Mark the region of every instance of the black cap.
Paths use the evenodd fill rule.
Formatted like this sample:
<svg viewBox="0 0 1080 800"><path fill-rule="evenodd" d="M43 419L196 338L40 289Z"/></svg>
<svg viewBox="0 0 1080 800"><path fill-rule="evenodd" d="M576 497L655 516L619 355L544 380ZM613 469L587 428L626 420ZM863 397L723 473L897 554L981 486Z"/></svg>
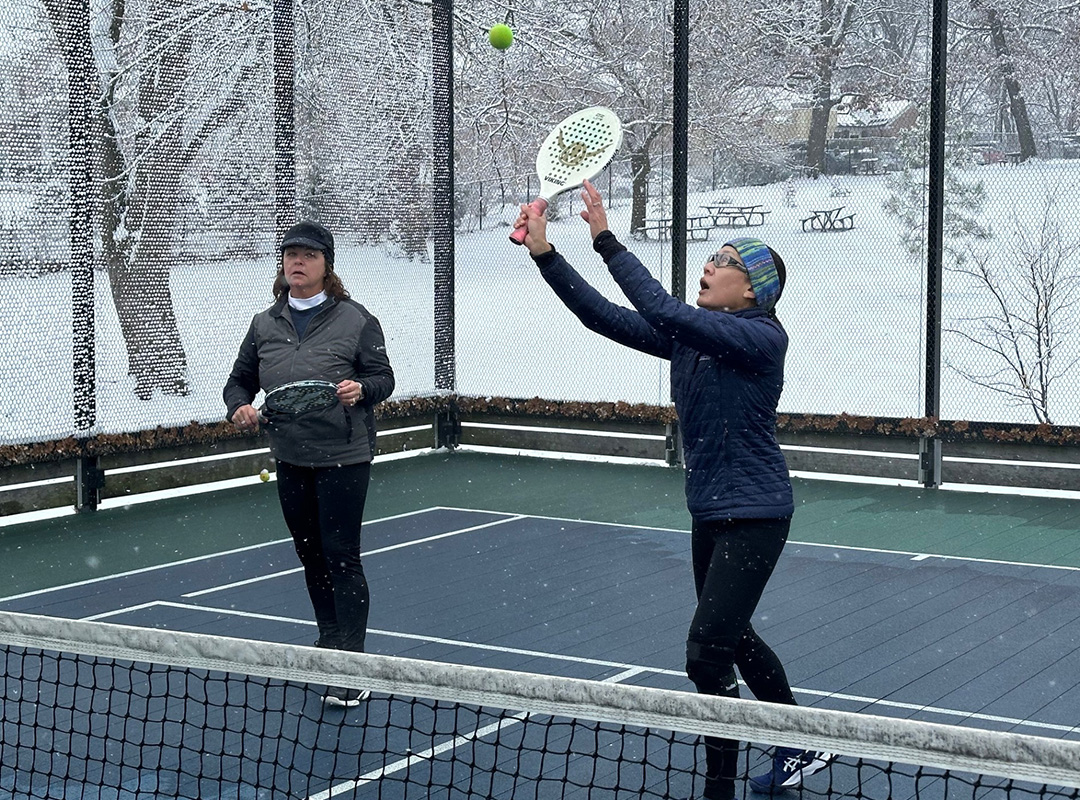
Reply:
<svg viewBox="0 0 1080 800"><path fill-rule="evenodd" d="M313 248L323 251L326 255L328 262L332 263L334 254L334 244L333 235L323 226L313 221L305 220L289 228L285 233L280 246L281 250L294 246Z"/></svg>

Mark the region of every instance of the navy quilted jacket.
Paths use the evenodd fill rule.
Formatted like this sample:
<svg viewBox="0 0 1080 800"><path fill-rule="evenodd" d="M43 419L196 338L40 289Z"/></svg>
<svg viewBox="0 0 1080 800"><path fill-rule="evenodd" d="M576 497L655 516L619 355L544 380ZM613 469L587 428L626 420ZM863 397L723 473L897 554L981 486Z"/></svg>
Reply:
<svg viewBox="0 0 1080 800"><path fill-rule="evenodd" d="M786 462L775 438L776 411L783 384L783 364L788 342L787 334L776 320L757 307L729 313L692 307L671 296L631 252L623 250L608 259L609 270L637 312L612 303L583 280L561 255L553 251L535 258L542 274L568 308L590 329L624 345L671 361L671 386L683 436L688 510L696 520L783 518L793 514L792 492Z"/></svg>

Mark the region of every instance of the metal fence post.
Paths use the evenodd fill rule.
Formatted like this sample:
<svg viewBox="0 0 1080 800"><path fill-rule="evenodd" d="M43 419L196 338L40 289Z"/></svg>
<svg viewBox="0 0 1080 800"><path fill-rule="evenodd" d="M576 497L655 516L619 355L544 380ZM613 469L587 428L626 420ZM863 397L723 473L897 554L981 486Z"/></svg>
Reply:
<svg viewBox="0 0 1080 800"><path fill-rule="evenodd" d="M453 391L456 385L454 209L454 164L453 23L453 0L433 0L432 5L432 47L433 187L434 313L434 383L437 390Z"/></svg>
<svg viewBox="0 0 1080 800"><path fill-rule="evenodd" d="M68 79L69 173L70 195L69 222L69 240L72 288L73 384L74 424L76 437L87 437L96 423L96 373L93 220L94 215L91 197L93 186L91 143L95 140L92 108L95 70L90 35L90 9L88 0L80 0L70 6L72 13L63 18L64 49L67 54Z"/></svg>
<svg viewBox="0 0 1080 800"><path fill-rule="evenodd" d="M96 511L101 499L101 492L105 484L105 472L100 468L97 456L81 456L76 461L75 475L76 489L76 512Z"/></svg>
<svg viewBox="0 0 1080 800"><path fill-rule="evenodd" d="M435 449L441 449L445 448L452 450L459 446L461 430L460 412L456 401L452 401L447 408L437 412L435 422Z"/></svg>
<svg viewBox="0 0 1080 800"><path fill-rule="evenodd" d="M672 295L684 301L686 293L686 228L688 183L689 75L689 0L675 0L673 8L673 84L672 167L671 249L672 267Z"/></svg>
<svg viewBox="0 0 1080 800"><path fill-rule="evenodd" d="M666 424L665 429L665 461L670 466L683 466L683 458L681 428L677 420Z"/></svg>
<svg viewBox="0 0 1080 800"><path fill-rule="evenodd" d="M934 0L933 5L928 183L927 290L925 376L925 416L936 422L940 418L942 297L943 285L943 238L945 163L947 49L944 30L948 20L948 0ZM928 488L936 488L941 483L941 442L933 434L920 439L920 481Z"/></svg>
<svg viewBox="0 0 1080 800"><path fill-rule="evenodd" d="M274 206L276 235L280 235L296 221L295 128L295 27L293 11L293 0L273 0L272 10L273 82L274 100L273 115L274 137Z"/></svg>

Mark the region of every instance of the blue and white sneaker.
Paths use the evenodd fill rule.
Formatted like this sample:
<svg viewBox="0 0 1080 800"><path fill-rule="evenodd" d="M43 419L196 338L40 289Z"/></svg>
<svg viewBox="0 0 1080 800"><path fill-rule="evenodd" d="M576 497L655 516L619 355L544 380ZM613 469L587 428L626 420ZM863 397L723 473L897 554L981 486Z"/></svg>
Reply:
<svg viewBox="0 0 1080 800"><path fill-rule="evenodd" d="M753 792L771 794L787 789L796 789L802 785L803 779L823 769L834 757L830 754L821 752L778 747L775 751L771 770L764 774L750 778L748 783Z"/></svg>

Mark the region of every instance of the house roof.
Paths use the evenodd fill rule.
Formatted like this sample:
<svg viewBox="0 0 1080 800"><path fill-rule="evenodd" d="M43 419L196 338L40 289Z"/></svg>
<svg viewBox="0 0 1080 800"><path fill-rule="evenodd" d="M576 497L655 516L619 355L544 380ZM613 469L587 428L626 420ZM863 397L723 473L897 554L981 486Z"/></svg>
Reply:
<svg viewBox="0 0 1080 800"><path fill-rule="evenodd" d="M909 100L887 100L875 103L873 107L861 108L852 108L848 102L840 104L837 109L836 123L838 127L867 127L888 125L915 105Z"/></svg>

